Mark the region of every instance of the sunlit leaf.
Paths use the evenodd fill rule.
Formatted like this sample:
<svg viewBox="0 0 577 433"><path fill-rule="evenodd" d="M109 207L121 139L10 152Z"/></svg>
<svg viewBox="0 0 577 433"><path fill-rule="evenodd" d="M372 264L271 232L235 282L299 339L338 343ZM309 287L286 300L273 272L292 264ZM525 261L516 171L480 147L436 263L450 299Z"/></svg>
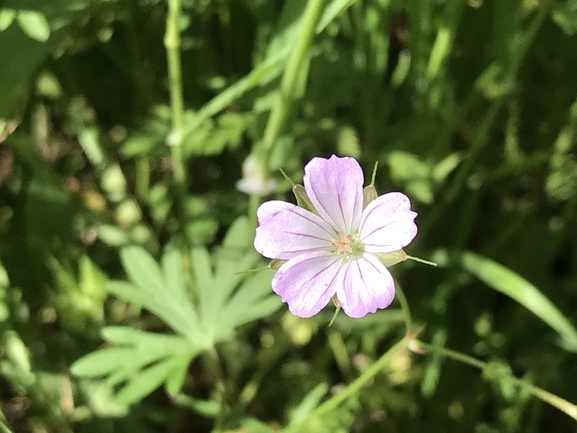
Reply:
<svg viewBox="0 0 577 433"><path fill-rule="evenodd" d="M16 11L12 9L1 9L0 12L0 31L3 31L7 29L12 23L16 15Z"/></svg>
<svg viewBox="0 0 577 433"><path fill-rule="evenodd" d="M134 376L115 396L114 402L120 405L130 405L139 401L144 397L157 388L165 381L175 367L176 361L171 358L160 362Z"/></svg>
<svg viewBox="0 0 577 433"><path fill-rule="evenodd" d="M89 377L96 377L106 375L114 372L126 365L132 365L135 359L142 361L144 356L144 362L149 363L162 357L162 353L158 354L151 352L140 351L133 348L125 347L113 347L106 349L102 349L88 354L74 362L70 368L71 372L76 376Z"/></svg>
<svg viewBox="0 0 577 433"><path fill-rule="evenodd" d="M50 27L44 15L36 11L19 11L16 18L23 31L31 38L43 42L47 41L50 36Z"/></svg>
<svg viewBox="0 0 577 433"><path fill-rule="evenodd" d="M227 233L221 248L215 252L214 269L212 260L207 251L201 247L194 248L192 254L199 295L200 307L200 313L205 330L218 340L238 326L273 313L280 307L281 303L277 296L272 295L272 291L270 287L271 273L264 271L248 277L244 274L237 274L256 266L260 259L251 245L247 219L243 217L235 221Z"/></svg>
<svg viewBox="0 0 577 433"><path fill-rule="evenodd" d="M496 290L510 297L526 308L558 332L567 348L577 352L577 332L573 326L557 307L533 285L516 273L505 267L489 259L470 252L464 252L461 257L461 262L464 268Z"/></svg>
<svg viewBox="0 0 577 433"><path fill-rule="evenodd" d="M207 344L206 339L199 327L196 312L187 292L183 271L180 271L181 275L177 275L181 266L180 257L176 251L168 250L163 259L163 270L169 274L164 275L157 263L142 247L130 246L121 250L121 258L128 274L135 285L122 282L109 282L108 287L110 292L127 301L137 303L157 315L174 330L182 335L187 337L201 345Z"/></svg>
<svg viewBox="0 0 577 433"><path fill-rule="evenodd" d="M327 394L328 390L328 386L324 383L320 383L307 394L293 411L291 417L290 424L297 424L301 421L319 405L323 397Z"/></svg>

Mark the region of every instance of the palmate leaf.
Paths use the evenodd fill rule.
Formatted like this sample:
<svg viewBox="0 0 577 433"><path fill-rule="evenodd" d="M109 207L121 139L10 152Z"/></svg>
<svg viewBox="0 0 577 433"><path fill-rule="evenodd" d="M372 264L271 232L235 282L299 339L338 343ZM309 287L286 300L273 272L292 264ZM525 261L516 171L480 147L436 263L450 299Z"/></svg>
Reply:
<svg viewBox="0 0 577 433"><path fill-rule="evenodd" d="M271 271L262 271L249 277L237 273L248 270L256 266L260 258L251 245L251 235L246 218L239 218L230 228L220 250L216 252L214 261L203 247L196 247L192 253L193 261L199 294L199 313L204 330L216 341L222 338L236 327L271 314L281 306L281 300L272 294L270 287Z"/></svg>
<svg viewBox="0 0 577 433"><path fill-rule="evenodd" d="M246 218L241 218L234 223L227 234L222 246L212 257L204 247L197 247L191 251L199 299L198 314L188 295L180 253L175 249L166 249L159 266L152 256L141 247L131 246L121 249L121 260L131 281L112 281L107 285L109 292L124 300L141 306L156 315L179 335L156 334L126 327L107 327L102 330L103 338L115 346L91 353L76 361L71 368L73 374L87 378L105 377L108 386L121 386L115 397L115 404L129 405L138 401L164 383L169 394L176 394L182 385L190 361L199 354L212 346L239 326L270 314L281 306L280 298L272 295L270 288L271 270L248 276L236 274L254 267L261 258L252 249L250 232Z"/></svg>
<svg viewBox="0 0 577 433"><path fill-rule="evenodd" d="M76 361L71 367L72 373L78 376L91 378L105 376L109 385L124 384L119 390L114 399L115 403L121 405L129 405L138 401L165 382L168 393L176 393L182 385L190 361L201 352L204 348L181 336L150 333L126 327L107 327L102 330L103 337L109 342L117 345L113 347L99 350L91 353Z"/></svg>
<svg viewBox="0 0 577 433"><path fill-rule="evenodd" d="M151 256L142 247L130 246L121 249L121 259L127 273L134 284L118 281L109 282L108 288L111 293L126 301L140 305L158 316L176 332L201 346L208 346L208 340L199 327L197 315L193 305L189 298L180 262L179 251L171 249L167 250L162 259L162 270Z"/></svg>

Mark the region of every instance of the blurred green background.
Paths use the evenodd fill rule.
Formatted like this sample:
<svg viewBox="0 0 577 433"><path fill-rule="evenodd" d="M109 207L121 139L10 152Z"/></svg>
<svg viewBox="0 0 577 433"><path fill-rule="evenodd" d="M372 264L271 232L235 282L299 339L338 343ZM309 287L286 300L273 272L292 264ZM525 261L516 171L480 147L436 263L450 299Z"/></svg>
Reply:
<svg viewBox="0 0 577 433"><path fill-rule="evenodd" d="M73 362L95 350L138 337L101 331L106 325L164 335L180 332L154 290L140 295L109 281L132 278L131 264L159 258L185 238L199 251L195 265L211 252L218 260L227 231L241 215L253 220L255 201L237 188L247 156L262 154L263 138L289 56L302 36L306 0L183 0L176 22L181 33L182 84L184 101L182 151L187 179L183 189L174 176L175 160L166 139L172 129L169 75L165 42L168 3L161 0L4 0L0 5L0 406L13 432L264 432L294 423L361 374L405 332L399 305L357 321L340 315L331 329L326 327L334 309L307 320L291 316L283 305L272 303L223 332L214 351L187 353L175 380L137 368L116 381L95 373L71 374ZM274 169L279 165L298 183L305 163L313 156L348 155L359 159L368 181L375 160L380 164L376 184L378 192L401 191L409 196L418 215L419 235L405 251L440 263L438 269L407 261L391 269L411 308L415 325L425 325L420 338L467 354L488 363L493 370L512 374L573 402L577 402L577 347L573 325L577 320L577 0L325 0L311 44L303 56L291 93L290 108L262 169L278 182L268 197L294 201L289 184ZM576 421L505 379L437 355L401 352L370 382L331 415L314 419L297 432L577 432ZM143 387L119 401L119 382L134 380ZM250 282L268 294L271 272ZM127 352L126 362L157 349L144 343L143 352ZM233 281L229 294L250 292ZM214 402L227 406L226 414L215 415ZM262 265L256 257L246 268ZM240 298L229 302L241 310Z"/></svg>

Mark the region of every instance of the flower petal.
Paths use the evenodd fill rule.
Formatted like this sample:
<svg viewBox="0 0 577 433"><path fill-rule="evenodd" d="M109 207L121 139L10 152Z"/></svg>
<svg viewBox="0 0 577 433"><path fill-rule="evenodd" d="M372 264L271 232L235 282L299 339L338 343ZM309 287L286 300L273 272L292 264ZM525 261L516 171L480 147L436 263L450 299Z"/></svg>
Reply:
<svg viewBox="0 0 577 433"><path fill-rule="evenodd" d="M330 225L314 214L290 203L279 201L270 201L262 204L257 211L259 226L256 230L254 246L257 251L264 256L273 259L288 260L303 252L329 249L333 247L332 241L334 232Z"/></svg>
<svg viewBox="0 0 577 433"><path fill-rule="evenodd" d="M381 196L369 203L363 212L360 233L360 239L364 243L366 252L373 253L382 253L396 251L408 245L416 235L418 230L414 220L417 215L417 213L410 210L410 202L407 196L401 193L393 192Z"/></svg>
<svg viewBox="0 0 577 433"><path fill-rule="evenodd" d="M313 316L325 307L337 290L338 274L343 262L341 257L325 252L313 252L300 255L284 264L277 272L272 280L272 288L281 297L282 301L287 303L290 311L295 315L304 318Z"/></svg>
<svg viewBox="0 0 577 433"><path fill-rule="evenodd" d="M365 254L360 258L350 262L346 268L341 269L342 281L337 290L337 297L344 312L349 316L355 318L363 317L368 313L374 313L379 309L387 308L392 302L394 298L395 290L393 278L384 265L381 264L375 257L370 254Z"/></svg>
<svg viewBox="0 0 577 433"><path fill-rule="evenodd" d="M303 179L305 189L316 210L322 218L331 224L334 228L349 234L359 225L361 219L363 202L363 194L362 190L363 178L362 170L357 161L349 157L340 158L333 155L330 159L314 158L305 166L305 173Z"/></svg>

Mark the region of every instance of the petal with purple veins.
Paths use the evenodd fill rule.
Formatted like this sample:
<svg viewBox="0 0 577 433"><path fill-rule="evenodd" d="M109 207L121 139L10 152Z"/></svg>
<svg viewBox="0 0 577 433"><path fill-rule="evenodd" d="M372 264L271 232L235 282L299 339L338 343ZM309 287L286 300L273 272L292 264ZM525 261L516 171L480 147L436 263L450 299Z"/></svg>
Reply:
<svg viewBox="0 0 577 433"><path fill-rule="evenodd" d="M338 277L339 271L343 263L342 258L329 253L319 252L313 252L300 255L284 264L276 273L272 281L272 288L281 297L282 301L287 303L290 311L295 315L304 318L313 316L326 306L337 290Z"/></svg>
<svg viewBox="0 0 577 433"><path fill-rule="evenodd" d="M362 170L357 161L349 157L340 158L333 155L330 159L314 158L305 166L305 173L303 179L305 189L318 214L337 229L349 233L360 224L363 202L363 194L362 190L363 178Z"/></svg>
<svg viewBox="0 0 577 433"><path fill-rule="evenodd" d="M364 316L368 313L374 313L379 309L387 308L393 302L395 291L394 282L390 273L375 257L370 254L364 254L362 257L349 263L340 270L339 275L341 281L338 286L337 297L344 312L349 316L355 318L359 318Z"/></svg>
<svg viewBox="0 0 577 433"><path fill-rule="evenodd" d="M273 259L287 260L305 252L331 249L334 230L318 216L306 210L292 204L280 201L270 201L262 204L258 209L257 214L259 222L254 242L255 249L264 256Z"/></svg>
<svg viewBox="0 0 577 433"><path fill-rule="evenodd" d="M368 204L363 213L360 229L360 239L364 244L366 252L373 253L385 253L399 250L409 244L416 235L418 230L414 220L417 215L417 213L410 210L410 202L407 196L401 193L393 192L381 196Z"/></svg>

